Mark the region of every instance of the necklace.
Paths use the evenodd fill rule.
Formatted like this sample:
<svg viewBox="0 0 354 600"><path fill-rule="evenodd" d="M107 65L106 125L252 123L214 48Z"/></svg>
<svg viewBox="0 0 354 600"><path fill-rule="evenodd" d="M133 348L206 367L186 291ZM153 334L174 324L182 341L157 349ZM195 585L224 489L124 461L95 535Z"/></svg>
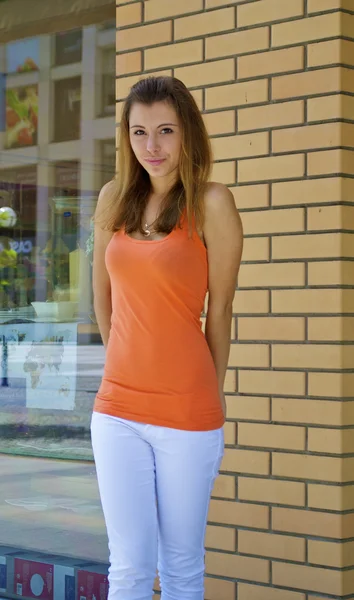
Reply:
<svg viewBox="0 0 354 600"><path fill-rule="evenodd" d="M144 234L147 238L148 237L153 233L155 232L155 230L153 226L156 221L156 218L150 225L146 222L144 226L143 225Z"/></svg>
<svg viewBox="0 0 354 600"><path fill-rule="evenodd" d="M144 230L144 234L147 238L148 237L151 235L151 230L150 230L148 225L146 222L143 228Z"/></svg>

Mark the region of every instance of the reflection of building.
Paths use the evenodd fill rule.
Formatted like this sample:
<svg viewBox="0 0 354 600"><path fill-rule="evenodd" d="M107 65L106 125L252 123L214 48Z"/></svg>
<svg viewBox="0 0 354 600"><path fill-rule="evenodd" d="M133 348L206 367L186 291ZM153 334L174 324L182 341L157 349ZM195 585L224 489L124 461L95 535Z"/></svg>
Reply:
<svg viewBox="0 0 354 600"><path fill-rule="evenodd" d="M91 215L94 209L94 199L103 183L114 176L115 165L115 22L107 21L70 30L16 40L0 45L0 71L4 75L6 106L3 129L0 122L0 188L10 192L13 207L20 216L17 226L12 233L13 243L18 245L18 269L14 272L12 286L19 288L25 279L30 290L26 297L14 295L14 306L22 307L35 299L44 300L52 297L54 284L69 286L70 254L79 248L83 251L89 232L89 218L87 202L90 198ZM52 247L54 236L58 245L66 251L61 254L60 271L52 278L53 263L47 264L51 259L47 249ZM56 204L53 198L70 198L69 208L58 213L54 208ZM58 240L58 231L62 232L62 239ZM24 269L25 263L33 266Z"/></svg>

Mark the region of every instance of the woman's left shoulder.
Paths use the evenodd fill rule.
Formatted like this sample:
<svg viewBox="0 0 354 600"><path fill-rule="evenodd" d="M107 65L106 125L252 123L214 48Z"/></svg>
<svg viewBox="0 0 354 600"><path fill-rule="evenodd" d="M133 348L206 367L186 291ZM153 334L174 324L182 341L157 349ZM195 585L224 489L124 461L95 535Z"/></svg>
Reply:
<svg viewBox="0 0 354 600"><path fill-rule="evenodd" d="M218 182L208 182L205 191L204 198L205 216L206 220L212 219L214 221L215 219L223 221L231 218L232 220L239 219L239 215L233 195L227 186Z"/></svg>

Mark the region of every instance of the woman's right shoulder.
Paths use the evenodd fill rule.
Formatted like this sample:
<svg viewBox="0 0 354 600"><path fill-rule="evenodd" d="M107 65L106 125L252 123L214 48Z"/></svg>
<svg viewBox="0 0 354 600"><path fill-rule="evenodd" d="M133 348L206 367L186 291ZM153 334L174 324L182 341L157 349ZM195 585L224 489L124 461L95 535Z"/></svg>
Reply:
<svg viewBox="0 0 354 600"><path fill-rule="evenodd" d="M116 184L114 179L104 184L99 193L96 208L96 216L109 206L116 189Z"/></svg>

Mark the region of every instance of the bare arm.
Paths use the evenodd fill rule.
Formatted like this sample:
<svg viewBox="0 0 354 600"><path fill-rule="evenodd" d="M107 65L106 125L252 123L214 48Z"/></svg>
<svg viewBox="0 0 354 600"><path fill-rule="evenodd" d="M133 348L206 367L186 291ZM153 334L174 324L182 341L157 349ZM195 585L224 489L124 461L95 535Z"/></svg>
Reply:
<svg viewBox="0 0 354 600"><path fill-rule="evenodd" d="M105 264L105 252L108 244L113 234L113 232L103 230L99 225L95 223L94 236L93 269L93 281L94 309L99 329L104 346L107 347L111 325L112 304L111 301L111 288L109 276ZM95 216L99 216L106 206L107 196L110 184L109 182L102 189L99 195Z"/></svg>
<svg viewBox="0 0 354 600"><path fill-rule="evenodd" d="M210 183L206 194L205 203L205 212L204 237L208 253L209 277L209 296L206 323L206 338L215 364L218 382L220 398L223 406L224 413L226 413L225 401L223 391L230 350L230 334L232 315L232 307L236 284L243 248L243 235L242 224L231 193L224 184Z"/></svg>

